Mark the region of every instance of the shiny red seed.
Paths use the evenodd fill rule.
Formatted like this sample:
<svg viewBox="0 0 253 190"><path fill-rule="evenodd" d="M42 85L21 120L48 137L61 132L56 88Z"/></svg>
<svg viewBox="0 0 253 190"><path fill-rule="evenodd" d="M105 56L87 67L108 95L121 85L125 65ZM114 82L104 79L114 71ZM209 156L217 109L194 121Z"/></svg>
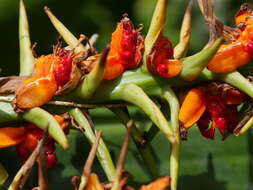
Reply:
<svg viewBox="0 0 253 190"><path fill-rule="evenodd" d="M57 162L57 158L55 154L49 153L51 154L47 154L46 157L46 166L47 168L51 168L55 167L55 166Z"/></svg>
<svg viewBox="0 0 253 190"><path fill-rule="evenodd" d="M156 69L157 69L157 72L163 77L168 77L168 71L167 67L163 64L159 64Z"/></svg>
<svg viewBox="0 0 253 190"><path fill-rule="evenodd" d="M66 54L61 56L61 60L60 63L56 63L57 65L54 70L54 74L55 78L56 81L58 86L62 86L68 82L69 81L72 67L72 59L69 54Z"/></svg>
<svg viewBox="0 0 253 190"><path fill-rule="evenodd" d="M250 44L249 42L245 48L245 50L249 53L252 58L253 56L253 42L250 42Z"/></svg>

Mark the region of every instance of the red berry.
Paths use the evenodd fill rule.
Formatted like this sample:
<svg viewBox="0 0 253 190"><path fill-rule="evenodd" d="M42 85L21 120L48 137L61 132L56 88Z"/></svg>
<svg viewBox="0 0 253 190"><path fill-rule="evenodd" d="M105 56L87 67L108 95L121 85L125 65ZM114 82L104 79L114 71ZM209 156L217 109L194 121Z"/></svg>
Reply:
<svg viewBox="0 0 253 190"><path fill-rule="evenodd" d="M253 42L250 42L250 44L249 42L245 48L245 50L249 53L252 58L253 56Z"/></svg>
<svg viewBox="0 0 253 190"><path fill-rule="evenodd" d="M47 154L46 161L46 166L47 168L51 168L55 167L55 166L57 162L57 158L55 154L49 153L51 154Z"/></svg>
<svg viewBox="0 0 253 190"><path fill-rule="evenodd" d="M162 64L159 64L156 69L157 69L157 72L163 77L168 77L168 67L167 69L166 65Z"/></svg>

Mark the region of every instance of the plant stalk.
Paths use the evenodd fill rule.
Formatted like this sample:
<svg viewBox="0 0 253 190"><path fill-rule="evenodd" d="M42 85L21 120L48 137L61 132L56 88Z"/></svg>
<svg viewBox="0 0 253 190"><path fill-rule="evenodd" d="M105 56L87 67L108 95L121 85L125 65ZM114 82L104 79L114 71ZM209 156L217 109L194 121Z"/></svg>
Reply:
<svg viewBox="0 0 253 190"><path fill-rule="evenodd" d="M107 177L109 181L112 181L114 179L115 175L115 167L112 160L111 156L108 149L105 144L102 138L101 137L100 142L97 151L97 157L101 165L104 170ZM74 119L80 127L81 127L85 130L83 133L85 136L89 141L92 145L95 142L96 136L88 120L84 115L80 109L76 108L73 109L69 111L69 112Z"/></svg>
<svg viewBox="0 0 253 190"><path fill-rule="evenodd" d="M158 176L158 170L156 166L156 162L151 150L151 146L150 146L149 142L146 142L142 135L140 130L135 126L134 121L132 127L131 132L131 136L142 158L145 164L149 170L152 177L157 178ZM125 125L131 120L128 112L127 109L125 110L122 108L112 108L111 111L116 114L124 125Z"/></svg>
<svg viewBox="0 0 253 190"><path fill-rule="evenodd" d="M173 129L176 140L171 144L170 164L171 187L171 190L177 190L178 178L179 174L180 160L180 141L179 122L178 116L179 114L179 102L177 97L171 88L167 88L164 92L163 94L163 98L169 103L170 109L171 125Z"/></svg>

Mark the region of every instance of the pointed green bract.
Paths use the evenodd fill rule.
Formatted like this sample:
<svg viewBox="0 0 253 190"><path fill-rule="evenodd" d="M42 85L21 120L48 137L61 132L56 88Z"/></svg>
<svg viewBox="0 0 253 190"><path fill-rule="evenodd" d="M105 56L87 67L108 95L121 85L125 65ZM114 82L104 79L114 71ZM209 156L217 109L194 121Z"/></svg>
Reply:
<svg viewBox="0 0 253 190"><path fill-rule="evenodd" d="M6 170L2 164L0 162L0 186L4 184L8 177L9 176Z"/></svg>
<svg viewBox="0 0 253 190"><path fill-rule="evenodd" d="M52 23L55 28L63 38L68 45L72 48L76 48L73 50L77 53L84 51L86 51L86 49L83 45L79 43L79 41L64 25L64 24L59 21L50 10L49 8L45 7L44 9L45 11Z"/></svg>
<svg viewBox="0 0 253 190"><path fill-rule="evenodd" d="M20 76L26 76L31 75L34 70L34 59L31 47L31 44L29 32L29 28L27 16L23 0L20 0L19 15L19 31L20 59Z"/></svg>
<svg viewBox="0 0 253 190"><path fill-rule="evenodd" d="M102 82L105 68L106 60L109 50L109 48L106 48L101 55L97 63L89 74L87 74L81 83L78 87L76 91L77 95L81 96L83 99L87 99L91 97L94 93L100 84Z"/></svg>
<svg viewBox="0 0 253 190"><path fill-rule="evenodd" d="M146 35L144 43L145 45L145 49L143 59L143 66L142 66L145 71L147 71L146 64L146 56L150 54L151 51L153 46L161 33L164 27L164 26L166 19L166 15L167 11L166 11L168 3L168 0L157 0L156 8L155 9L152 18L147 35Z"/></svg>
<svg viewBox="0 0 253 190"><path fill-rule="evenodd" d="M145 112L156 125L166 136L171 143L175 142L175 137L173 133L173 131L171 127L160 110L157 106L147 95L140 87L134 84L128 84L122 88L118 95L121 99L133 104L137 106Z"/></svg>
<svg viewBox="0 0 253 190"><path fill-rule="evenodd" d="M188 4L187 8L184 15L183 21L181 26L180 37L179 43L178 43L174 49L174 57L175 59L179 59L185 57L187 53L189 47L191 32L191 28L192 18L191 20L192 6L193 2L194 1L190 0Z"/></svg>
<svg viewBox="0 0 253 190"><path fill-rule="evenodd" d="M54 117L53 115L42 109L37 107L38 108L33 108L23 113L21 113L23 119L31 123L35 124L35 125L43 130L46 130L48 127L48 131L49 135L53 137L55 141L59 143L64 149L68 148L68 142L66 136L61 128L61 127Z"/></svg>
<svg viewBox="0 0 253 190"><path fill-rule="evenodd" d="M115 175L115 167L110 154L102 138L101 137L97 151L97 156L100 163L109 181L111 181L114 179ZM76 108L73 109L69 111L69 112L74 119L80 127L84 129L84 133L83 133L92 145L95 141L96 137L92 128L88 120L84 115L80 109Z"/></svg>
<svg viewBox="0 0 253 190"><path fill-rule="evenodd" d="M202 71L207 65L212 58L216 53L223 40L221 37L220 39L218 39L209 47L200 51L200 52L189 57L187 57L182 59L183 66L182 70L180 74L180 77L184 79L184 80L191 81L195 79Z"/></svg>

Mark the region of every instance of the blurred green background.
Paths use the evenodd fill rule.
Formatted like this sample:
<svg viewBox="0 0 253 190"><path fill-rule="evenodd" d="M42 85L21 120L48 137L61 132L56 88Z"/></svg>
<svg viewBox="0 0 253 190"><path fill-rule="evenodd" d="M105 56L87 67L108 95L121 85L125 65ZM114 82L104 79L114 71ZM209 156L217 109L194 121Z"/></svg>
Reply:
<svg viewBox="0 0 253 190"><path fill-rule="evenodd" d="M83 34L89 36L95 33L99 33L99 39L96 46L99 51L110 41L111 33L115 28L116 24L121 18L122 14L127 13L134 22L136 26L142 22L144 25L143 33L146 33L156 0L127 0L123 1L111 0L74 0L70 1L64 0L25 0L29 19L32 42L37 44L36 51L38 55L47 54L52 51L52 47L56 42L59 34L55 31L44 12L43 7L48 6L61 21L76 35ZM239 137L231 137L223 142L217 133L218 138L214 141L207 140L201 137L197 128L193 127L190 131L188 142L183 142L183 150L179 190L202 189L211 190L248 190L253 189L253 135L251 131L246 134ZM0 68L2 69L1 76L13 75L18 74L19 66L18 23L18 0L0 0L0 29L1 41L0 50L1 57ZM79 175L88 151L90 147L84 137L74 132L69 137L71 144L71 149L64 153L59 147L58 151L59 163L55 170L50 170L49 175L52 189L70 189L70 176ZM115 117L108 111L104 110L92 111L93 118L97 127L103 130L105 139L116 161L119 149L119 145L122 141L125 130ZM181 21L188 1L186 0L170 0L168 10L167 23L165 28L165 32L175 45L178 40ZM208 30L198 8L195 0L193 12L193 30L189 54L199 51L208 40ZM136 185L147 183L150 179L145 166L143 165L135 147L131 144L126 166L127 169L133 176L129 183ZM242 3L251 1L235 0L215 0L215 12L226 24L233 25L233 16L239 8ZM157 157L157 162L159 166L160 175L166 175L168 172L168 161L169 146L162 134L159 134L152 143L153 150ZM14 148L0 150L0 163L3 163L10 174L9 182L18 168L17 156ZM150 125L142 112L135 110L132 114L136 119L140 128ZM104 176L97 162L93 168ZM28 186L29 189L34 185L35 181L31 179Z"/></svg>

